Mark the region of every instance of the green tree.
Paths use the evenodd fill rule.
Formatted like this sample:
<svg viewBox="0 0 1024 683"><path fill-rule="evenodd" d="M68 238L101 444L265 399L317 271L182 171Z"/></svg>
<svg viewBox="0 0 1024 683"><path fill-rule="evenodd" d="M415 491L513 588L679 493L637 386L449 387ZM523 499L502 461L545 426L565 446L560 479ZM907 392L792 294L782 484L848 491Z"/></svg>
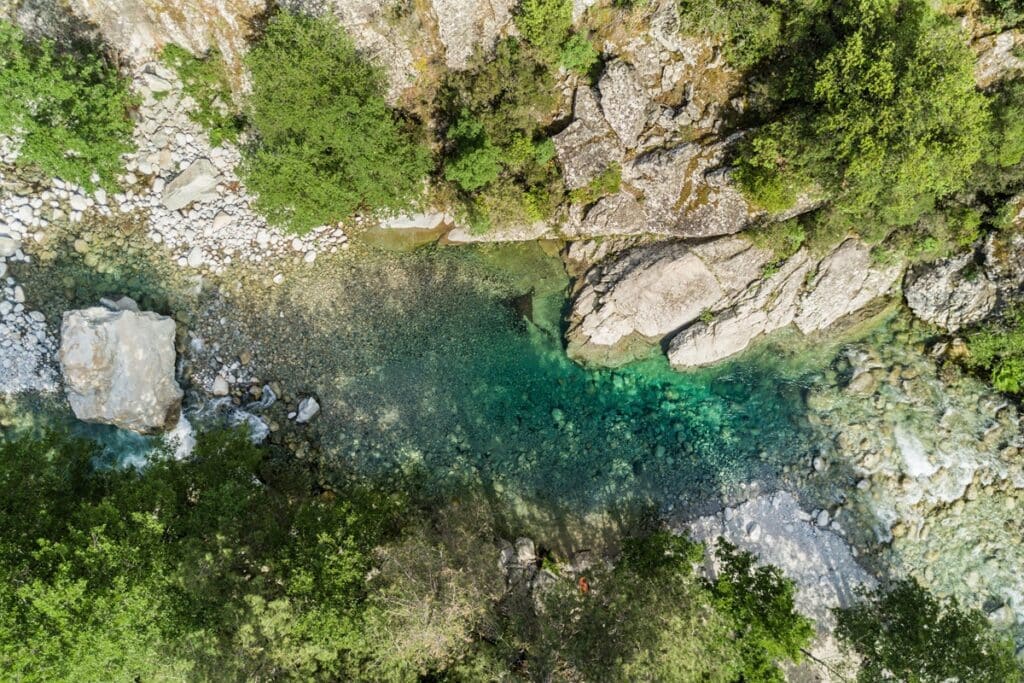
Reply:
<svg viewBox="0 0 1024 683"><path fill-rule="evenodd" d="M740 149L738 181L754 202L773 210L792 204L800 192L818 189L833 197L826 219L840 227L831 232L854 229L877 242L897 228L910 225L935 207L937 200L964 187L984 150L989 119L985 97L973 85L973 57L962 32L950 18L937 14L924 0L849 0L833 8L828 31L821 31L825 49L815 54L813 43L806 47L813 60L783 62L773 86L781 116L756 132Z"/></svg>
<svg viewBox="0 0 1024 683"><path fill-rule="evenodd" d="M134 103L125 81L94 45L78 45L72 50L58 50L51 41L32 42L27 39L21 30L5 20L0 20L0 132L21 140L19 163L37 167L47 174L65 179L91 189L98 184L109 189L116 189L116 177L122 167L120 156L129 151L133 124L127 112Z"/></svg>
<svg viewBox="0 0 1024 683"><path fill-rule="evenodd" d="M531 46L513 38L500 41L491 60L479 55L472 69L448 74L440 90L437 103L440 120L445 121L443 171L445 179L455 184L466 215L476 229L482 231L497 223L513 223L539 220L551 215L562 199L564 191L554 157L554 147L543 131L554 116L557 104L554 81L549 67L540 60Z"/></svg>
<svg viewBox="0 0 1024 683"><path fill-rule="evenodd" d="M245 150L241 172L249 187L258 194L257 206L272 221L302 234L314 227L348 218L358 211L395 210L405 208L420 195L430 160L425 148L417 142L384 100L382 72L362 57L337 22L329 18L312 19L281 12L269 24L261 40L245 58L252 74L253 90L247 112L258 142Z"/></svg>
<svg viewBox="0 0 1024 683"><path fill-rule="evenodd" d="M310 496L308 480L269 469L265 453L236 433L213 433L202 436L192 456L186 460L156 459L142 471L94 468L98 446L57 436L0 443L0 668L22 680L148 680L335 679L356 668L348 653L364 651L361 621L372 548L390 534L393 506L389 499L353 490L344 502Z"/></svg>
<svg viewBox="0 0 1024 683"><path fill-rule="evenodd" d="M863 601L849 608L837 611L837 635L863 659L858 679L867 682L898 680L910 683L937 683L952 680L986 683L1012 683L1024 680L1024 674L1015 661L1012 642L993 633L984 616L978 611L961 608L954 599L940 600L924 589L914 579L903 579L872 593L865 593Z"/></svg>
<svg viewBox="0 0 1024 683"><path fill-rule="evenodd" d="M783 577L779 568L770 565L756 566L756 557L740 550L719 538L716 554L721 566L717 576L710 586L714 602L719 609L732 617L743 662L742 678L746 681L784 681L776 662L785 661L801 661L802 649L809 645L814 634L811 622L795 611L793 583Z"/></svg>

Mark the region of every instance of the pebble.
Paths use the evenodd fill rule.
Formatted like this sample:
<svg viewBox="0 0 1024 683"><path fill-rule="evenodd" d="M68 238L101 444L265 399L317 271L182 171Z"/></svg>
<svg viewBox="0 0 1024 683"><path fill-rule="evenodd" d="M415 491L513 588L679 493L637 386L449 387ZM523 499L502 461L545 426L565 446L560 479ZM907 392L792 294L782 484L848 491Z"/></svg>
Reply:
<svg viewBox="0 0 1024 683"><path fill-rule="evenodd" d="M295 416L295 421L300 424L307 423L320 412L320 406L316 399L312 397L307 397L300 401L297 412Z"/></svg>
<svg viewBox="0 0 1024 683"><path fill-rule="evenodd" d="M201 248L197 246L192 248L187 257L187 265L191 268L198 268L203 265L205 259Z"/></svg>
<svg viewBox="0 0 1024 683"><path fill-rule="evenodd" d="M230 387L228 382L222 375L218 375L214 380L212 388L213 395L221 397L229 395Z"/></svg>

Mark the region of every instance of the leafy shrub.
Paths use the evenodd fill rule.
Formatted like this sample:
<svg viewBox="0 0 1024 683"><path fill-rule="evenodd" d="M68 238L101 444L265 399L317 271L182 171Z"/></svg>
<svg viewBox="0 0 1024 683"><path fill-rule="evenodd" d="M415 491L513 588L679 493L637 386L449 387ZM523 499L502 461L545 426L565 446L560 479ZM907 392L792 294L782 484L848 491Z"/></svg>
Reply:
<svg viewBox="0 0 1024 683"><path fill-rule="evenodd" d="M989 375L993 385L997 390L1012 394L1024 394L1024 306L1018 305L1005 313L1001 320L994 320L967 334L966 340L970 353L966 360L968 365Z"/></svg>
<svg viewBox="0 0 1024 683"><path fill-rule="evenodd" d="M515 24L523 38L535 49L541 60L551 65L559 63L564 43L572 30L572 0L521 0L514 18Z"/></svg>
<svg viewBox="0 0 1024 683"><path fill-rule="evenodd" d="M937 199L963 188L982 153L987 134L988 116L985 98L974 88L972 55L962 31L949 19L939 15L922 0L861 0L833 9L834 40L806 66L798 65L780 77L774 87L784 113L778 120L762 128L740 150L738 181L754 202L774 210L792 202L801 190L819 186L833 197L828 219L849 230L877 224L875 239L884 238L892 229L912 224L935 206Z"/></svg>
<svg viewBox="0 0 1024 683"><path fill-rule="evenodd" d="M570 200L574 203L586 205L592 204L605 196L617 193L621 185L621 165L614 163L593 180L587 186L574 190L570 194Z"/></svg>
<svg viewBox="0 0 1024 683"><path fill-rule="evenodd" d="M249 187L258 193L257 206L272 220L300 233L320 225L339 221L360 210L405 209L422 192L422 182L430 163L426 150L416 142L384 100L382 71L362 58L340 26L331 18L310 19L282 12L270 22L263 37L246 58L254 83L248 114L259 142L245 152L242 173Z"/></svg>
<svg viewBox="0 0 1024 683"><path fill-rule="evenodd" d="M217 146L224 142L236 142L239 134L244 128L244 119L233 102L231 86L225 63L216 48L202 58L196 57L186 50L174 44L168 44L162 50L161 59L165 64L175 70L182 82L184 93L196 101L196 108L189 112L189 117L208 131L212 146Z"/></svg>
<svg viewBox="0 0 1024 683"><path fill-rule="evenodd" d="M1012 642L996 635L980 612L961 608L954 599L939 600L911 579L898 581L886 588L863 596L865 600L847 609L837 611L837 636L862 657L862 664L858 679L866 683L884 680L899 680L911 683L936 683L953 680L987 683L1012 683L1024 680L1024 674L1015 662Z"/></svg>
<svg viewBox="0 0 1024 683"><path fill-rule="evenodd" d="M588 74L600 60L600 54L587 37L580 33L575 33L566 40L560 52L559 62L565 69L582 74Z"/></svg>
<svg viewBox="0 0 1024 683"><path fill-rule="evenodd" d="M745 233L757 247L770 250L776 261L783 261L796 253L805 243L807 239L806 230L799 219L795 218L786 221L770 222L755 228Z"/></svg>
<svg viewBox="0 0 1024 683"><path fill-rule="evenodd" d="M132 149L130 142L133 125L127 111L134 103L126 82L94 46L77 46L73 52L58 50L50 40L34 43L26 39L22 31L5 20L0 20L0 132L22 140L19 163L36 166L48 175L60 177L91 189L98 183L92 181L93 174L99 177L99 184L109 189L116 188L116 177L122 166L120 156Z"/></svg>
<svg viewBox="0 0 1024 683"><path fill-rule="evenodd" d="M470 70L449 73L440 91L438 101L439 118L448 125L444 133L443 176L455 184L471 225L478 231L485 231L497 223L511 223L541 220L552 214L565 193L554 160L554 146L543 130L550 123L556 108L554 82L549 67L540 61L532 47L515 39L505 39L498 44L492 59L485 61L480 57Z"/></svg>
<svg viewBox="0 0 1024 683"><path fill-rule="evenodd" d="M448 131L448 138L455 148L452 157L445 166L445 176L447 180L457 183L462 190L469 191L477 190L496 181L502 170L501 151L490 142L480 121L474 119L465 112Z"/></svg>

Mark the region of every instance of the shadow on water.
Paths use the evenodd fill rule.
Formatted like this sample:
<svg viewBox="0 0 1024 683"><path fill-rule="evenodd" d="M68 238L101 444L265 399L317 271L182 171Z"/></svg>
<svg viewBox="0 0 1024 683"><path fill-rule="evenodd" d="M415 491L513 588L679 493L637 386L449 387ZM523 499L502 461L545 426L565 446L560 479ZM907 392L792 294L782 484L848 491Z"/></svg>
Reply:
<svg viewBox="0 0 1024 683"><path fill-rule="evenodd" d="M413 467L427 473L425 485L436 491L456 491L468 481L481 483L495 495L579 513L596 512L627 503L703 509L721 497L738 496L748 481L771 482L784 465L808 457L807 432L802 423L804 374L789 368L779 353L766 352L712 371L678 375L660 360L613 371L588 371L568 361L560 344L558 316L566 283L559 267L532 246L479 249L437 249L381 260L350 260L300 276L277 294L251 334L265 341L263 357L273 359L270 372L323 398L324 412L314 427L327 461L366 474L400 478ZM523 319L508 302L532 290L535 323ZM269 350L267 340L285 341Z"/></svg>
<svg viewBox="0 0 1024 683"><path fill-rule="evenodd" d="M742 497L745 484L754 480L770 486L786 465L808 460L810 434L804 422L803 388L816 369L793 352L774 346L713 370L684 374L672 372L662 359L612 371L585 370L566 359L560 339L567 280L558 260L537 244L504 247L421 248L410 254L358 248L345 257L319 259L314 267L298 268L279 288L267 289L252 278L229 299L209 288L203 293L156 248L123 226L90 227L92 243L84 256L70 247L78 233L51 247L54 257L16 274L56 327L62 310L95 304L101 296L128 294L145 308L177 316L190 331L217 343L225 359L253 350L261 381L277 380L293 395L316 394L324 410L305 432L316 443L327 473L379 478L391 486L406 486L413 477L424 491L455 499L469 484L492 499L493 507L555 528L571 516L597 514L624 521L639 510L704 511L726 499Z"/></svg>

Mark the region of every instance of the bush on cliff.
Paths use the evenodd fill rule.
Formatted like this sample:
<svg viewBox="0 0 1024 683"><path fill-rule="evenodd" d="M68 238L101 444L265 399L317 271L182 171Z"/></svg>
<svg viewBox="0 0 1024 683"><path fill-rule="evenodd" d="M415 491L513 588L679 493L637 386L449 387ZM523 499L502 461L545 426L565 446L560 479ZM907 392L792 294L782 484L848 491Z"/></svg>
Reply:
<svg viewBox="0 0 1024 683"><path fill-rule="evenodd" d="M443 176L452 184L469 221L479 231L499 223L514 224L544 219L553 212L565 194L554 158L553 146L543 129L551 122L557 103L554 81L550 68L540 60L531 45L510 37L499 43L491 59L479 55L470 70L449 73L438 96L438 116L446 126L443 138Z"/></svg>
<svg viewBox="0 0 1024 683"><path fill-rule="evenodd" d="M830 30L818 39L826 44L810 62L790 62L790 70L777 76L773 86L780 115L757 131L740 149L738 180L753 201L773 210L792 205L799 193L814 187L822 188L833 198L826 219L846 229L862 230L865 225L878 225L867 238L878 241L895 228L912 224L935 206L938 199L965 187L985 148L989 120L986 100L973 81L973 57L962 31L949 18L939 15L921 0L859 0L838 5L831 13Z"/></svg>
<svg viewBox="0 0 1024 683"><path fill-rule="evenodd" d="M5 20L0 20L0 132L21 141L18 163L37 167L48 175L60 177L91 189L98 185L111 189L116 188L116 177L121 169L121 155L131 150L132 123L128 111L134 103L125 81L96 45L77 45L68 50L59 49L49 40L34 42L26 38L22 31Z"/></svg>
<svg viewBox="0 0 1024 683"><path fill-rule="evenodd" d="M257 207L272 221L299 233L348 218L358 211L399 210L407 207L422 193L422 182L431 164L426 149L417 142L412 127L387 105L385 98L382 71L364 59L336 21L329 18L313 19L282 12L271 21L262 38L245 59L252 73L253 89L247 113L257 138L255 144L245 150L241 172L249 187L258 193Z"/></svg>

